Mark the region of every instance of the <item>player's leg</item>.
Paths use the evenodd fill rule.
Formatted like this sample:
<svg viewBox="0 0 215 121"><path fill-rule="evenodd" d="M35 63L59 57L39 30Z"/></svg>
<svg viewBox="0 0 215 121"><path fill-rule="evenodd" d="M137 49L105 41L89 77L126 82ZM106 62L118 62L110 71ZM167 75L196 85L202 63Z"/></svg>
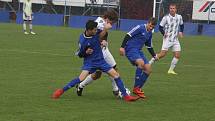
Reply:
<svg viewBox="0 0 215 121"><path fill-rule="evenodd" d="M174 56L171 62L170 69L169 67L168 74L175 74L176 75L177 74L174 70L176 66L177 62L178 63L180 56L181 47L179 41L176 41L173 46L172 48Z"/></svg>
<svg viewBox="0 0 215 121"><path fill-rule="evenodd" d="M101 77L102 73L101 71L96 71L95 73L88 75L84 81L83 81L78 85L77 86L77 95L80 96L82 95L83 89L84 87L90 84L95 80L99 79Z"/></svg>
<svg viewBox="0 0 215 121"><path fill-rule="evenodd" d="M104 57L105 61L112 67L117 71L116 62L114 58L110 52L108 48L108 47L104 48L102 50ZM114 77L113 79L110 75L109 78L111 80L113 93L115 96L118 96L119 92L119 90L114 79Z"/></svg>
<svg viewBox="0 0 215 121"><path fill-rule="evenodd" d="M171 46L171 41L170 43L167 39L163 39L163 42L161 50L157 55L159 59L160 59L166 56L167 53L170 46ZM150 59L149 64L153 64L155 62L155 58L151 58L151 61Z"/></svg>
<svg viewBox="0 0 215 121"><path fill-rule="evenodd" d="M142 98L145 98L144 92L143 92L141 88L142 88L149 76L151 72L151 65L147 62L149 61L144 62L144 59L137 59L135 62L136 66L137 65L135 78L135 82L133 90L133 93L137 95Z"/></svg>
<svg viewBox="0 0 215 121"><path fill-rule="evenodd" d="M34 35L35 34L37 33L33 32L33 29L32 18L29 18L29 23L30 33Z"/></svg>
<svg viewBox="0 0 215 121"><path fill-rule="evenodd" d="M56 99L60 97L63 93L73 87L77 84L78 84L82 81L89 75L89 71L85 70L83 70L79 76L79 77L76 78L72 80L66 85L61 89L58 89L53 93L52 98Z"/></svg>
<svg viewBox="0 0 215 121"><path fill-rule="evenodd" d="M112 68L108 71L106 72L113 78L114 78L115 81L119 89L122 94L123 97L125 101L134 101L138 99L138 97L131 96L127 94L125 87L122 80L121 80L120 76L118 72Z"/></svg>
<svg viewBox="0 0 215 121"><path fill-rule="evenodd" d="M26 28L27 20L23 20L23 30L24 34L29 34L27 31L27 26Z"/></svg>

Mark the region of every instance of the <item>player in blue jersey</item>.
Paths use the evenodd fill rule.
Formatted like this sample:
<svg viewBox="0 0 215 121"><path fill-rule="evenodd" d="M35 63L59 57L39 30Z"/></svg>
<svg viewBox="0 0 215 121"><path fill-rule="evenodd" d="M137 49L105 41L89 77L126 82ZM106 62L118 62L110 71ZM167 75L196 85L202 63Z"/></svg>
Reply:
<svg viewBox="0 0 215 121"><path fill-rule="evenodd" d="M112 27L111 24L105 24L104 30L99 32L99 30L97 33L97 27L98 23L93 21L94 20L89 20L86 24L86 29L84 33L80 35L79 42L79 50L77 53L78 56L84 58L83 66L82 67L82 71L80 75L76 78L71 81L61 89L57 89L53 94L52 97L55 99L59 98L63 93L73 87L77 84L78 84L86 78L90 73L94 73L96 70L100 70L107 73L108 74L112 77L113 77L119 89L122 93L123 95L123 99L126 101L134 101L138 99L140 97L137 97L131 96L126 93L126 90L122 81L120 78L119 74L109 65L107 63L104 59L102 51L100 37L103 37L105 33L106 35L107 30L111 28Z"/></svg>
<svg viewBox="0 0 215 121"><path fill-rule="evenodd" d="M134 83L133 93L140 97L141 98L145 98L144 92L141 89L146 81L151 72L151 66L148 61L143 52L142 51L143 46L145 45L152 56L156 59L158 59L156 55L152 46L152 31L157 23L155 18L150 18L147 23L148 24L144 24L138 25L132 29L132 30L127 33L122 43L120 50L120 55L126 55L126 56L131 63L136 66L135 85Z"/></svg>

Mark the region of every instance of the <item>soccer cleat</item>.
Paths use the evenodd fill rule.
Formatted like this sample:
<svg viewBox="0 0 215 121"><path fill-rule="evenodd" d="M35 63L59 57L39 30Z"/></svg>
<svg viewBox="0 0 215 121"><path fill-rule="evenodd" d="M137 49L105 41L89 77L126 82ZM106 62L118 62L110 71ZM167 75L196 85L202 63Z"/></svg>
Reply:
<svg viewBox="0 0 215 121"><path fill-rule="evenodd" d="M127 95L123 97L126 102L130 102L138 100L140 98L137 96L133 96Z"/></svg>
<svg viewBox="0 0 215 121"><path fill-rule="evenodd" d="M113 95L117 97L118 95L119 97L119 90L115 91L113 91Z"/></svg>
<svg viewBox="0 0 215 121"><path fill-rule="evenodd" d="M142 92L141 88L136 87L133 89L133 93L140 97L141 98L146 98L146 95L145 97L143 90Z"/></svg>
<svg viewBox="0 0 215 121"><path fill-rule="evenodd" d="M63 89L58 89L53 93L52 97L53 99L57 99L64 93Z"/></svg>
<svg viewBox="0 0 215 121"><path fill-rule="evenodd" d="M37 34L36 33L32 31L30 33L33 35Z"/></svg>
<svg viewBox="0 0 215 121"><path fill-rule="evenodd" d="M30 34L29 33L25 31L24 34L26 35Z"/></svg>
<svg viewBox="0 0 215 121"><path fill-rule="evenodd" d="M178 75L177 74L177 73L172 70L168 70L168 74Z"/></svg>
<svg viewBox="0 0 215 121"><path fill-rule="evenodd" d="M79 85L76 85L76 92L78 96L82 96L83 88L80 88Z"/></svg>

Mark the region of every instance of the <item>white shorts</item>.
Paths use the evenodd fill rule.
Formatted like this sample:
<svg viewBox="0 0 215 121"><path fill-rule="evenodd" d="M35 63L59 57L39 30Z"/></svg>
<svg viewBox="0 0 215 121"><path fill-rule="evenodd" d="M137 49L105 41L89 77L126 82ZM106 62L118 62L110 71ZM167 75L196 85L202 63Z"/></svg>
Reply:
<svg viewBox="0 0 215 121"><path fill-rule="evenodd" d="M23 20L28 21L32 21L33 17L32 19L32 16L25 16L25 14L23 14Z"/></svg>
<svg viewBox="0 0 215 121"><path fill-rule="evenodd" d="M102 50L105 61L112 67L113 67L117 64L116 63L113 57L108 48L109 47L104 48L103 46Z"/></svg>
<svg viewBox="0 0 215 121"><path fill-rule="evenodd" d="M172 41L166 40L168 39L163 39L162 49L160 50L164 50L168 51L170 47L171 49L172 47L172 51L174 52L179 51L181 51L181 47L179 42L178 39Z"/></svg>

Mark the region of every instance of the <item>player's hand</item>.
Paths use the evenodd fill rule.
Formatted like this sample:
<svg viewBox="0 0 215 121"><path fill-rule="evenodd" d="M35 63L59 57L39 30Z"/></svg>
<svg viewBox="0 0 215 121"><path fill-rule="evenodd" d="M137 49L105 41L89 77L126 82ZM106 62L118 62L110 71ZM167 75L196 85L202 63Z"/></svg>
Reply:
<svg viewBox="0 0 215 121"><path fill-rule="evenodd" d="M89 48L86 50L86 54L90 54L89 55L93 53L93 49Z"/></svg>
<svg viewBox="0 0 215 121"><path fill-rule="evenodd" d="M112 25L109 23L105 23L104 25L104 29L108 30L112 28Z"/></svg>
<svg viewBox="0 0 215 121"><path fill-rule="evenodd" d="M125 49L121 47L119 50L120 55L123 56L125 55Z"/></svg>
<svg viewBox="0 0 215 121"><path fill-rule="evenodd" d="M108 43L106 40L102 40L101 43L102 48L103 47L107 47Z"/></svg>
<svg viewBox="0 0 215 121"><path fill-rule="evenodd" d="M157 55L153 57L155 60L156 61L160 60L159 59L158 55L156 54Z"/></svg>
<svg viewBox="0 0 215 121"><path fill-rule="evenodd" d="M182 38L184 37L182 36L184 36L182 32L179 32L179 37Z"/></svg>

